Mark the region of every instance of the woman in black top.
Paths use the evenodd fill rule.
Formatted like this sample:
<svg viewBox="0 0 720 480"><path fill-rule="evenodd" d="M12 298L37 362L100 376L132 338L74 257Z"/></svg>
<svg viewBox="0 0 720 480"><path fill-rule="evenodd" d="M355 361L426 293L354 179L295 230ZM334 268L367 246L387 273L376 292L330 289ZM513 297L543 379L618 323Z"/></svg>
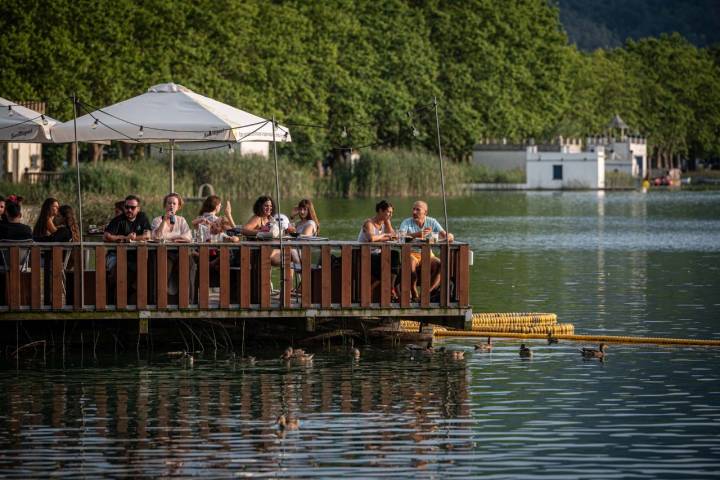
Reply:
<svg viewBox="0 0 720 480"><path fill-rule="evenodd" d="M59 222L57 226L57 230L49 236L47 241L52 242L78 242L80 238L79 229L75 216L73 208L69 205L64 205L59 208L58 213Z"/></svg>
<svg viewBox="0 0 720 480"><path fill-rule="evenodd" d="M50 197L44 201L41 207L40 213L33 230L33 236L36 241L52 241L51 236L56 232L57 228L54 223L54 219L58 215L59 207L59 202L54 198Z"/></svg>

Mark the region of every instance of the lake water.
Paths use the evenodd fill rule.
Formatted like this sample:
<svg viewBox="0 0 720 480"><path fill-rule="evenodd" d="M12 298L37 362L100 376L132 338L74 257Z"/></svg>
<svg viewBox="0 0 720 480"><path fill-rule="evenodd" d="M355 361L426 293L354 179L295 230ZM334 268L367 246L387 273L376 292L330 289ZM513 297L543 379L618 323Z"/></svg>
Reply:
<svg viewBox="0 0 720 480"><path fill-rule="evenodd" d="M0 369L0 477L95 476L318 477L389 477L578 478L716 478L720 469L720 349L612 344L605 362L582 360L576 343L564 342L551 346L532 340L533 359L519 359L517 341L498 341L492 354L474 353L471 339L454 339L438 342L467 353L464 361L368 346L356 362L343 349L318 353L310 365L286 365L274 359L278 351L260 351L254 367L207 354L190 363L163 356L70 356L63 366L55 356L44 367L36 361ZM548 311L575 325L576 332L720 339L720 192L586 193L502 192L449 200L450 230L473 245L472 299L475 311ZM354 238L362 219L373 214L372 201L318 201L323 235L344 239ZM282 412L300 420L298 430L280 432L274 422ZM396 225L410 210L411 200L396 200ZM430 201L431 213L443 221L440 201Z"/></svg>

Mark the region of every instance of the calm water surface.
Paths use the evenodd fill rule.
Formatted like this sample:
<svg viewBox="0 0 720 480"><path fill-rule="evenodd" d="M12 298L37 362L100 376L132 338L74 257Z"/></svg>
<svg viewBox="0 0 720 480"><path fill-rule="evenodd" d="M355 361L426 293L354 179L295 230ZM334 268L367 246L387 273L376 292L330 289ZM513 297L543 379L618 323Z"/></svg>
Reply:
<svg viewBox="0 0 720 480"><path fill-rule="evenodd" d="M318 353L310 365L285 365L274 359L278 352L257 352L260 362L251 366L207 353L192 364L160 355L87 358L89 354L49 360L46 366L28 360L19 370L5 364L0 371L0 477L19 478L55 476L167 476L374 477L601 478L717 478L720 467L720 351L700 348L611 345L606 362L582 360L574 343L549 346L535 341L533 360L520 360L517 341L498 342L492 354L474 354L471 340L442 341L448 348L466 351L464 360L366 347L357 363L342 350ZM720 339L720 193L655 192L647 195L636 193L491 193L449 201L450 229L473 247L472 300L475 311L546 311L558 313L561 321L574 323L577 332ZM324 236L353 239L363 218L372 214L371 201L318 202ZM280 412L300 419L300 429L281 433L274 424ZM396 200L397 224L410 209L411 200ZM431 214L441 217L441 203L431 201Z"/></svg>

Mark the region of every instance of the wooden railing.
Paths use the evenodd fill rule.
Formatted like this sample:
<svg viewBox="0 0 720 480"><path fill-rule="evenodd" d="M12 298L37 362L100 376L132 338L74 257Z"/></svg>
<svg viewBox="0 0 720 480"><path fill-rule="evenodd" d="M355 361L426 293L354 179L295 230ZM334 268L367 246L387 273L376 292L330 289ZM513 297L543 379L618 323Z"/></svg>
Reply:
<svg viewBox="0 0 720 480"><path fill-rule="evenodd" d="M469 249L467 244L459 242L434 245L366 244L354 242L296 241L282 243L286 268L271 266L271 254L281 245L274 241L231 244L146 244L84 243L82 249L78 243L54 244L0 244L0 282L0 312L72 312L85 311L108 312L149 311L289 311L307 309L333 309L342 317L341 310L419 309L425 310L469 307ZM413 251L420 252L422 265L430 265L431 256L436 255L441 261L440 287L433 293L430 289L430 268L419 268L419 300L411 299L410 257ZM84 261L84 289L81 295L81 276L76 274L81 264L81 254ZM399 258L399 266L393 273L392 256ZM371 264L379 261L379 270L374 277ZM373 261L373 251L379 251L379 256ZM398 279L393 284L394 272Z"/></svg>

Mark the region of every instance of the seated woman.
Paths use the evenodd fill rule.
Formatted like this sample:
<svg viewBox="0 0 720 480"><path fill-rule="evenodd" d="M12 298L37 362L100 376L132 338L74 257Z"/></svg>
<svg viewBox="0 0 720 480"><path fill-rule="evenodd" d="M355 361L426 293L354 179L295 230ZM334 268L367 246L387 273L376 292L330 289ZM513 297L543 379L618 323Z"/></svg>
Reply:
<svg viewBox="0 0 720 480"><path fill-rule="evenodd" d="M58 222L56 231L50 235L48 241L53 242L79 242L80 236L79 227L76 220L73 208L69 205L64 205L58 208Z"/></svg>
<svg viewBox="0 0 720 480"><path fill-rule="evenodd" d="M151 238L155 240L162 240L180 243L189 242L192 240L191 231L187 222L182 216L175 215L182 209L183 203L182 199L177 193L172 193L165 196L163 202L165 210L165 214L154 218L151 224Z"/></svg>
<svg viewBox="0 0 720 480"><path fill-rule="evenodd" d="M365 220L356 241L361 242L383 242L392 241L397 239L397 235L392 227L391 220L394 210L393 205L385 200L383 200L376 204L376 215ZM397 296L394 286L395 286L400 263L400 256L398 250L391 250L391 274L392 296L394 300ZM381 262L381 251L378 247L371 251L371 273L375 283L376 285L380 276Z"/></svg>
<svg viewBox="0 0 720 480"><path fill-rule="evenodd" d="M191 242L192 236L190 228L186 220L181 216L175 214L182 209L183 202L182 198L176 193L170 193L164 197L163 203L165 210L165 214L161 216L155 217L151 223L151 238L154 240L159 240L177 243L184 243ZM177 274L175 273L177 269L178 252L168 252L167 260L168 264L168 287L167 291L169 295L176 295L178 292L178 286L176 280ZM191 292L193 292L194 269L195 263L191 261L191 270L190 274L191 284Z"/></svg>
<svg viewBox="0 0 720 480"><path fill-rule="evenodd" d="M59 212L59 202L54 198L50 197L43 202L39 215L33 230L33 240L40 242L52 241L50 237L56 232L57 228L55 225L54 221Z"/></svg>
<svg viewBox="0 0 720 480"><path fill-rule="evenodd" d="M276 213L276 208L273 199L269 196L260 196L253 205L253 214L248 221L242 228L242 235L249 237L256 237L259 232L264 231L268 231L270 227L274 222L274 218ZM281 262L280 253L280 249L273 249L270 259L273 266L279 266Z"/></svg>
<svg viewBox="0 0 720 480"><path fill-rule="evenodd" d="M320 223L311 200L303 199L298 203L297 207L293 208L290 218L293 219L297 216L299 221L292 228L298 236L311 237L317 236L319 229Z"/></svg>
<svg viewBox="0 0 720 480"><path fill-rule="evenodd" d="M226 200L225 209L225 214L222 216L219 215L221 208L221 198L215 195L209 195L202 204L198 217L192 220L192 226L196 228L202 228L205 234L212 223L216 222L221 219L225 220L226 229L235 228L235 223L232 217L232 211L230 202Z"/></svg>

